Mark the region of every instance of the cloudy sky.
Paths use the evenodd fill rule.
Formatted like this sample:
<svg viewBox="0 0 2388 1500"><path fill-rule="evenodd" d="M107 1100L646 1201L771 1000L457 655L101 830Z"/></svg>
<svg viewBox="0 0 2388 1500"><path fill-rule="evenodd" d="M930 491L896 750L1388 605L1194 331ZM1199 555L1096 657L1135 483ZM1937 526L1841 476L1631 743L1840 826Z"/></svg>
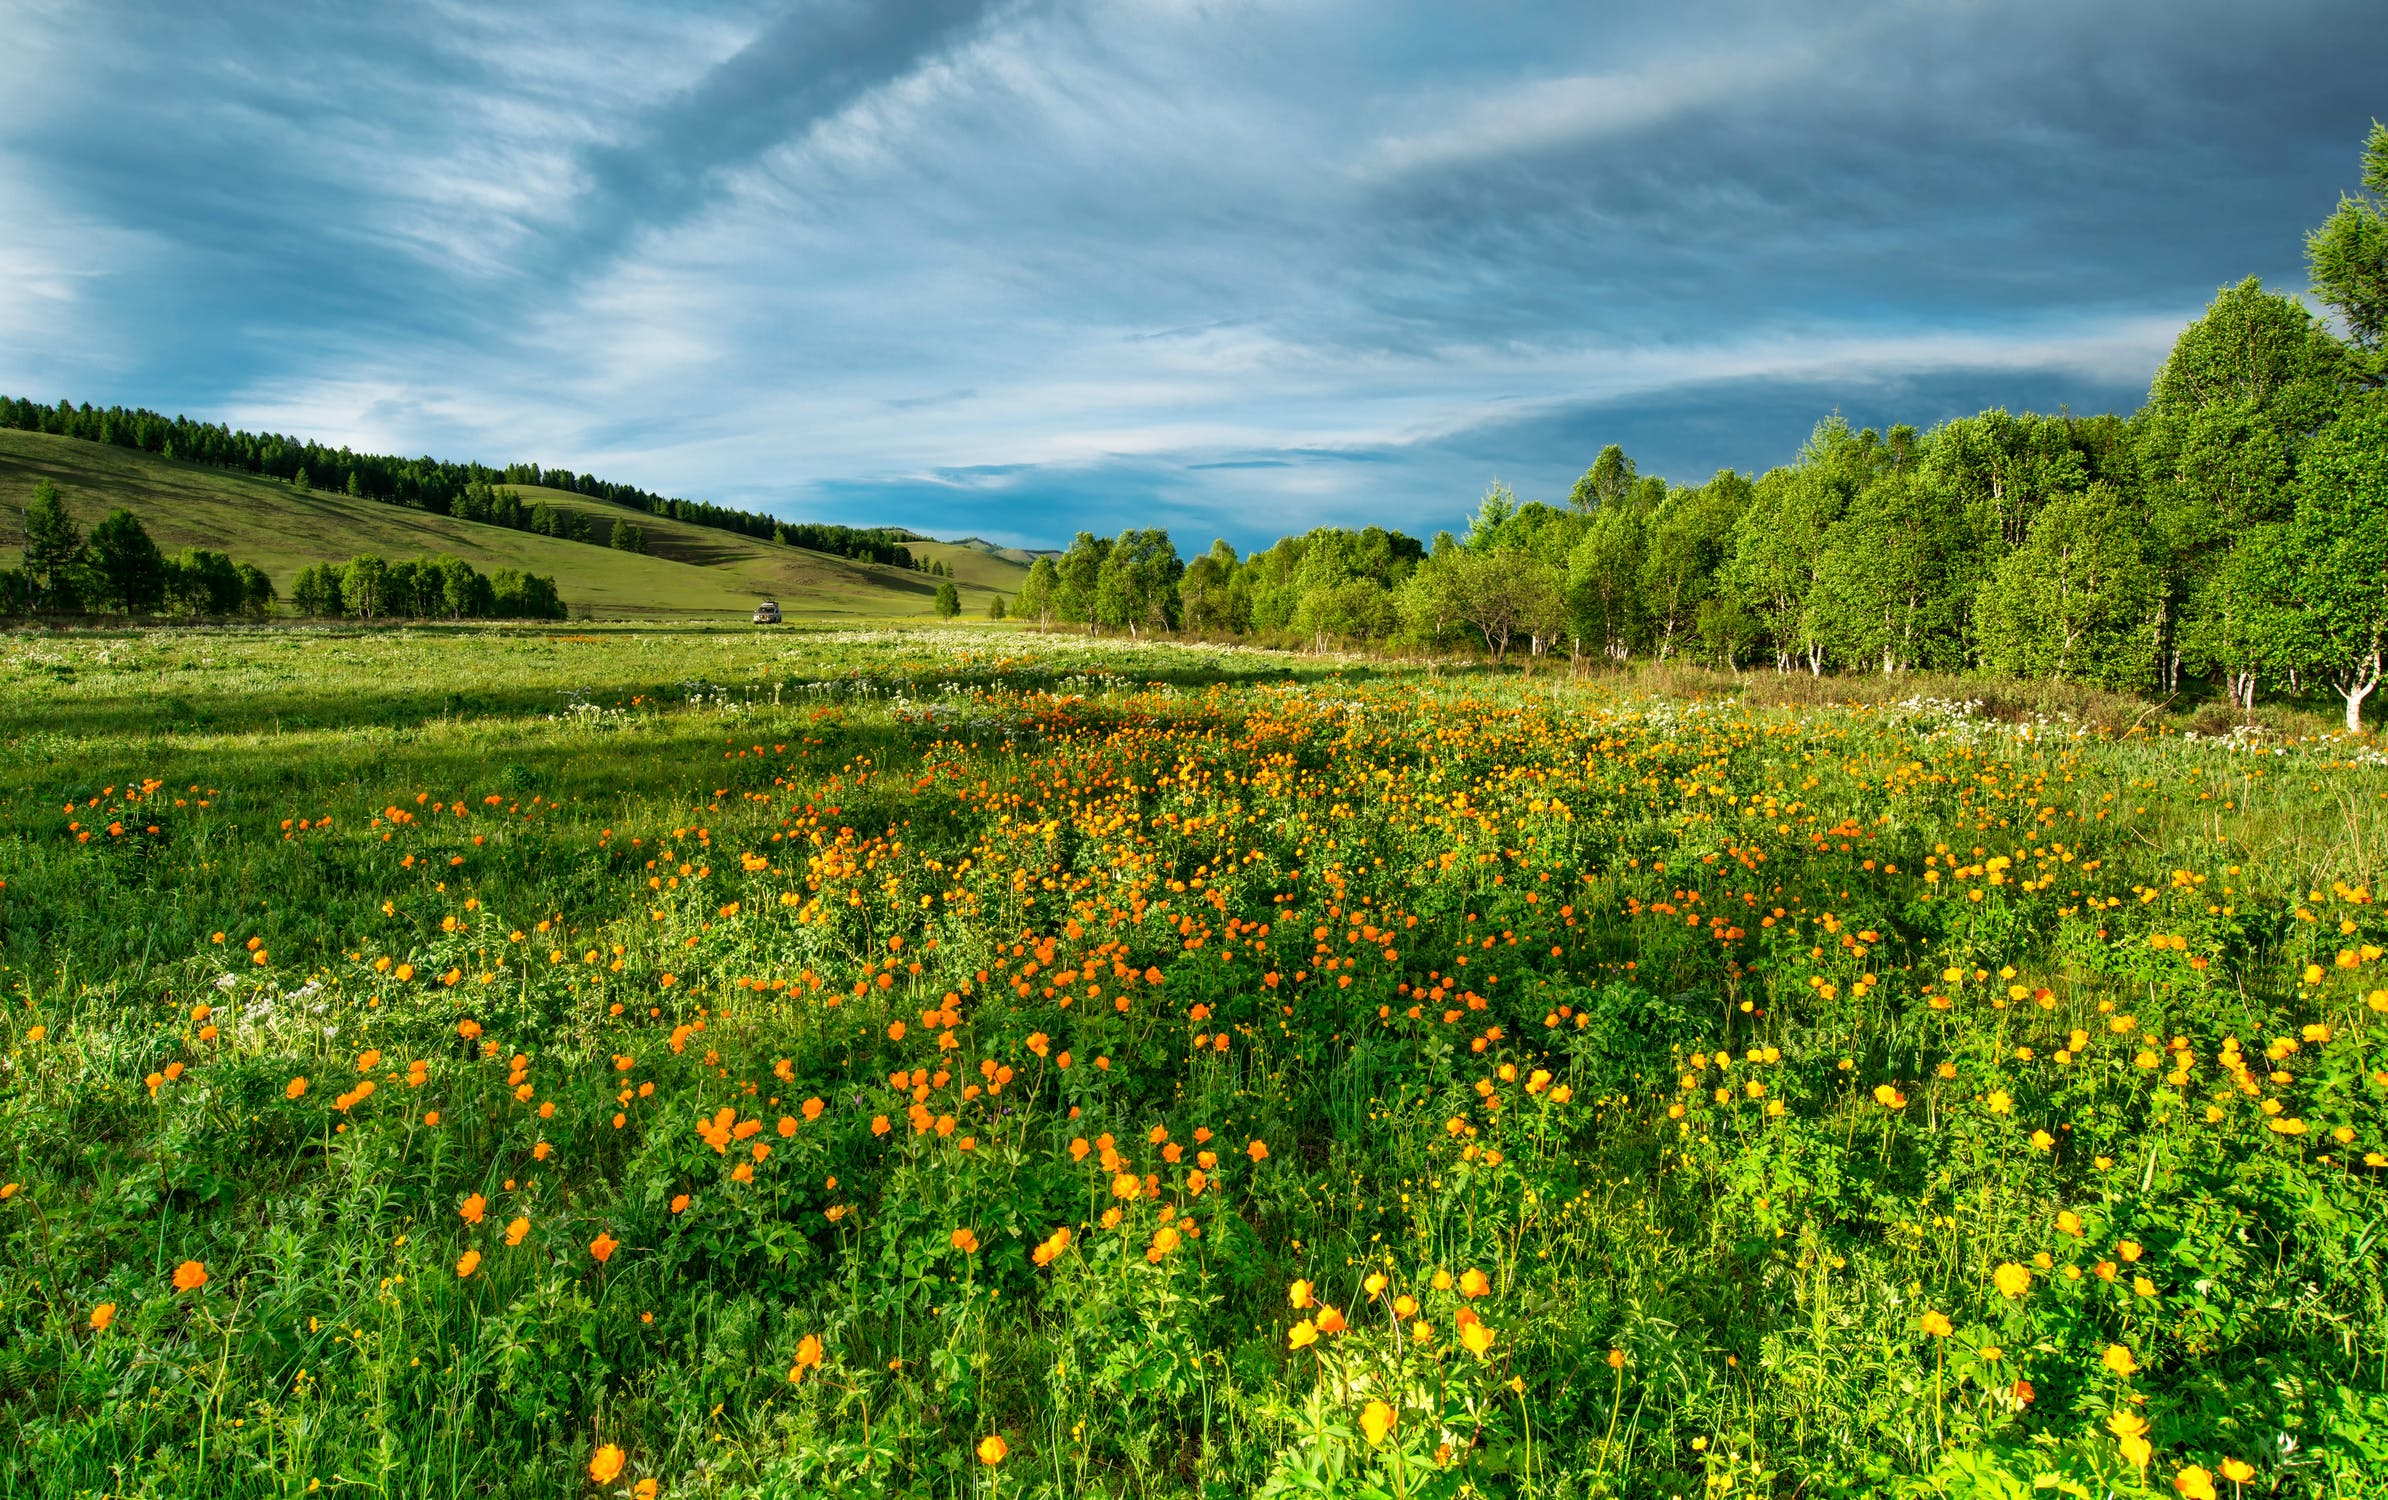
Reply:
<svg viewBox="0 0 2388 1500"><path fill-rule="evenodd" d="M0 0L0 392L155 407L381 450L548 463L781 514L1045 543L1159 520L1188 552L1223 534L1246 546L1326 521L1454 525L1493 477L1556 499L1607 440L1678 479L1783 461L1822 414L1923 423L1982 408L2132 408L2179 325L2228 280L2302 288L2301 236L2354 181L2388 38L2379 0L1620 0L1316 0L385 0L376 4Z"/></svg>

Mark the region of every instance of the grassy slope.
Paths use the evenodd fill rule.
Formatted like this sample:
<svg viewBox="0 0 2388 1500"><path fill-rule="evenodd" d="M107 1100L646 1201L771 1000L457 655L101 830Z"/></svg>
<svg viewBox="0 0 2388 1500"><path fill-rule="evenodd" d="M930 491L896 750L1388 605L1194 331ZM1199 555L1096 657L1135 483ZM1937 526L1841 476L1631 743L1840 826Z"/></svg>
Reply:
<svg viewBox="0 0 2388 1500"><path fill-rule="evenodd" d="M22 539L18 509L41 477L57 483L77 521L87 527L117 505L134 510L164 549L207 545L264 568L286 594L299 568L372 550L393 558L448 552L487 570L510 566L552 576L572 609L607 617L745 616L760 597L776 598L790 615L891 617L927 615L936 583L914 574L641 514L599 500L534 488L522 490L526 503L542 499L611 520L627 517L644 528L651 554L643 556L321 492L301 493L277 483L128 450L46 435L0 430L0 562L13 562ZM962 549L926 544L937 555L954 552L966 612L983 612L989 588L1012 593L1027 569Z"/></svg>

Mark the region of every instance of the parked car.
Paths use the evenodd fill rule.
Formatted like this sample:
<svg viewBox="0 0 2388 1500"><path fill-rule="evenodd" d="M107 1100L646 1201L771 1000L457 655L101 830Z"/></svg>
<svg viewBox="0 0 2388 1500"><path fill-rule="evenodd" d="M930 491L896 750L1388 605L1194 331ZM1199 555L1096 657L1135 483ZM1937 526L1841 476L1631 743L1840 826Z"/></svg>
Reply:
<svg viewBox="0 0 2388 1500"><path fill-rule="evenodd" d="M774 624L781 623L782 619L780 608L776 601L766 600L759 604L753 613L752 619L755 624Z"/></svg>

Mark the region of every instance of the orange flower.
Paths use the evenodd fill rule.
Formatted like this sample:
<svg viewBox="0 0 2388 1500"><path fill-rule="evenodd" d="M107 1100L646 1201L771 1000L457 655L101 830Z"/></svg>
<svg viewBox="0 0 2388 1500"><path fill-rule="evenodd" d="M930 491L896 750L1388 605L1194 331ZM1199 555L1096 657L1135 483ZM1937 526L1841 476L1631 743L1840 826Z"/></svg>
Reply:
<svg viewBox="0 0 2388 1500"><path fill-rule="evenodd" d="M981 1440L977 1447L977 1455L982 1463L990 1467L1000 1464L1008 1454L1008 1446L1001 1436L991 1434Z"/></svg>
<svg viewBox="0 0 2388 1500"><path fill-rule="evenodd" d="M1346 1330L1347 1324L1344 1317L1336 1307L1322 1304L1321 1310L1317 1318L1317 1324L1320 1331L1326 1334L1338 1334Z"/></svg>
<svg viewBox="0 0 2388 1500"><path fill-rule="evenodd" d="M1490 1284L1488 1279L1480 1270L1470 1269L1460 1277L1459 1288L1463 1296L1472 1299L1483 1297L1490 1292Z"/></svg>
<svg viewBox="0 0 2388 1500"><path fill-rule="evenodd" d="M608 1262L620 1243L607 1233L602 1231L590 1244L589 1249L592 1256L601 1264Z"/></svg>
<svg viewBox="0 0 2388 1500"><path fill-rule="evenodd" d="M824 1360L824 1351L819 1336L808 1333L800 1340L788 1378L792 1382L800 1381L805 1372L818 1367Z"/></svg>
<svg viewBox="0 0 2388 1500"><path fill-rule="evenodd" d="M1263 1141L1254 1138L1246 1148L1246 1154L1255 1163L1265 1160L1269 1154L1268 1148Z"/></svg>
<svg viewBox="0 0 2388 1500"><path fill-rule="evenodd" d="M208 1273L203 1263L196 1260L186 1260L179 1265L173 1274L173 1284L178 1291L193 1291L204 1285L208 1279Z"/></svg>
<svg viewBox="0 0 2388 1500"><path fill-rule="evenodd" d="M468 1196L459 1209L460 1217L469 1224L478 1225L483 1221L486 1205L484 1197L477 1192Z"/></svg>
<svg viewBox="0 0 2388 1500"><path fill-rule="evenodd" d="M1460 1342L1472 1353L1481 1358L1487 1358L1495 1337L1494 1329L1478 1321L1469 1321L1460 1326Z"/></svg>
<svg viewBox="0 0 2388 1500"><path fill-rule="evenodd" d="M626 1457L622 1449L616 1445L609 1443L600 1447L589 1462L588 1470L591 1481L599 1485L609 1484L621 1473Z"/></svg>
<svg viewBox="0 0 2388 1500"><path fill-rule="evenodd" d="M527 1235L531 1222L525 1217L517 1217L508 1224L504 1237L505 1242L509 1247L518 1246Z"/></svg>
<svg viewBox="0 0 2388 1500"><path fill-rule="evenodd" d="M93 1308L90 1318L90 1326L95 1332L107 1329L116 1317L117 1305L112 1302L104 1302Z"/></svg>
<svg viewBox="0 0 2388 1500"><path fill-rule="evenodd" d="M968 1228L958 1228L950 1235L950 1243L953 1248L966 1254L975 1254L980 1247L980 1242L974 1232Z"/></svg>
<svg viewBox="0 0 2388 1500"><path fill-rule="evenodd" d="M689 1194L682 1193L674 1196L670 1204L670 1212L675 1215L682 1213L688 1208L691 1200Z"/></svg>
<svg viewBox="0 0 2388 1500"><path fill-rule="evenodd" d="M291 1079L285 1089L286 1098L295 1100L303 1096L307 1092L308 1081L303 1075Z"/></svg>
<svg viewBox="0 0 2388 1500"><path fill-rule="evenodd" d="M659 1493L659 1482L655 1477L649 1476L640 1480L633 1486L632 1493L635 1500L655 1500Z"/></svg>
<svg viewBox="0 0 2388 1500"><path fill-rule="evenodd" d="M467 1249L456 1263L456 1273L459 1278L468 1278L473 1275L481 1260L480 1252L476 1249Z"/></svg>

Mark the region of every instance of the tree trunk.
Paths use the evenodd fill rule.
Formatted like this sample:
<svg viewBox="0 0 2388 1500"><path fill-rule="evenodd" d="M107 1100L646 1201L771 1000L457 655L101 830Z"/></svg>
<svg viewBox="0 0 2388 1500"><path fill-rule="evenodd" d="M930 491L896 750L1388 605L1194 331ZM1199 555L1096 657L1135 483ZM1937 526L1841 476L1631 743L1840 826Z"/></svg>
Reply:
<svg viewBox="0 0 2388 1500"><path fill-rule="evenodd" d="M2379 654L2375 652L2369 659L2343 675L2337 685L2346 701L2345 723L2349 734L2362 734L2361 710L2364 701L2380 681L2381 663Z"/></svg>

